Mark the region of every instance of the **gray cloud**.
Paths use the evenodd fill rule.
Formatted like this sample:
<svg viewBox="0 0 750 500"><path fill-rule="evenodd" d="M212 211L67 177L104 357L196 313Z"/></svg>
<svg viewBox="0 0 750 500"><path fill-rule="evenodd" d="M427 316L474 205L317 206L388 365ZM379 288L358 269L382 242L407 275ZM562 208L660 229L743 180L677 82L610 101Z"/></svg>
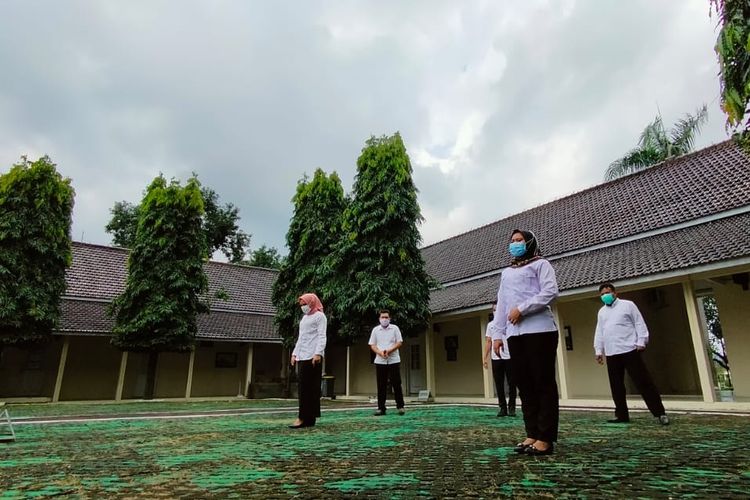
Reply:
<svg viewBox="0 0 750 500"><path fill-rule="evenodd" d="M253 234L253 246L265 243L282 248L297 179L319 167L338 171L349 190L357 157L367 136L401 131L411 154L425 220L423 236L429 243L599 182L607 163L634 145L641 128L655 116L657 102L667 124L704 102L710 103L711 120L700 139L701 146L724 138L723 119L715 99L719 91L713 47L715 32L704 1L641 2L540 0L525 2L156 2L6 2L0 26L0 164L3 170L23 155L49 154L73 181L77 192L73 237L103 244L110 241L104 230L111 204L122 199L137 202L147 184L157 173L184 178L194 171L224 199L240 206L244 229Z"/></svg>

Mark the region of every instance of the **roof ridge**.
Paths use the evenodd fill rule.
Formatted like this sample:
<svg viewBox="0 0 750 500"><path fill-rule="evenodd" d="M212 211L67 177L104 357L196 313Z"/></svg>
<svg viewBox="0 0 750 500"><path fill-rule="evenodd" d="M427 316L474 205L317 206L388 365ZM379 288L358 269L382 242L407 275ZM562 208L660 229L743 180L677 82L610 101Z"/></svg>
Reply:
<svg viewBox="0 0 750 500"><path fill-rule="evenodd" d="M82 247L91 247L103 249L112 250L123 253L129 253L130 249L124 247L86 242L71 240L72 245ZM272 272L277 273L280 272L276 269L259 266L252 266L234 263L218 261L209 259L206 263L213 265L231 266L237 268L271 271Z"/></svg>
<svg viewBox="0 0 750 500"><path fill-rule="evenodd" d="M635 178L636 176L650 174L669 167L676 163L681 163L688 160L693 156L705 154L735 142L731 138L720 142L712 144L706 147L680 156L669 158L652 166L624 176L587 187L560 197L552 199L521 211L513 213L504 217L430 244L421 248L422 251L432 247L484 229L510 219L560 201L575 197L587 192L602 188L602 187Z"/></svg>

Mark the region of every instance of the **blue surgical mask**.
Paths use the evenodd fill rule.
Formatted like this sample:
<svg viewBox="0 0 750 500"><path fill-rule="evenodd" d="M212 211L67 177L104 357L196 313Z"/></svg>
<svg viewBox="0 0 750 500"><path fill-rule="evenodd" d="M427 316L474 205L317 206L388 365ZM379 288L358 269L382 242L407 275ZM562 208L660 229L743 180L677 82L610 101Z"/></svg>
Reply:
<svg viewBox="0 0 750 500"><path fill-rule="evenodd" d="M516 258L523 256L526 252L526 242L522 241L520 242L511 242L509 245L509 251L512 256Z"/></svg>
<svg viewBox="0 0 750 500"><path fill-rule="evenodd" d="M616 297L613 293L607 293L600 296L601 301L606 305L609 306L614 302Z"/></svg>

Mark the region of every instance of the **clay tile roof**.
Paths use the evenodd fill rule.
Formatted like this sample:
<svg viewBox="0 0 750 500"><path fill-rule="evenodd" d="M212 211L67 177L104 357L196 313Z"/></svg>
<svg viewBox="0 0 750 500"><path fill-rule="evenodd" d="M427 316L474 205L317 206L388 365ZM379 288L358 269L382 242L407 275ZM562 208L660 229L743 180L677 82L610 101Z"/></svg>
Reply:
<svg viewBox="0 0 750 500"><path fill-rule="evenodd" d="M747 156L730 140L663 163L641 172L599 185L425 247L423 253L428 272L441 283L468 278L509 266L509 258L505 247L514 228L533 230L545 256L549 257L622 238L633 237L645 231L662 228L742 207L750 204L750 163Z"/></svg>
<svg viewBox="0 0 750 500"><path fill-rule="evenodd" d="M511 263L505 246L513 229L520 228L534 231L547 258L554 264L561 291L614 281L667 272L750 256L750 162L745 154L730 140L691 154L671 160L641 172L603 184L532 209L424 248L423 253L429 272L442 283L451 285L431 293L431 311L442 312L488 304L494 301L499 278L498 271ZM663 231L643 238L642 233L655 230ZM605 248L586 250L599 244Z"/></svg>
<svg viewBox="0 0 750 500"><path fill-rule="evenodd" d="M274 308L271 302L271 291L278 272L270 269L241 266L210 261L205 267L209 282L209 294L212 298L212 314L199 316L199 338L246 340L281 340L273 325ZM127 275L126 266L128 250L120 248L74 242L72 264L66 275L67 290L63 299L60 332L95 333L107 333L111 331L113 320L106 315L107 304L124 290ZM227 300L213 298L218 290L224 290L228 296Z"/></svg>

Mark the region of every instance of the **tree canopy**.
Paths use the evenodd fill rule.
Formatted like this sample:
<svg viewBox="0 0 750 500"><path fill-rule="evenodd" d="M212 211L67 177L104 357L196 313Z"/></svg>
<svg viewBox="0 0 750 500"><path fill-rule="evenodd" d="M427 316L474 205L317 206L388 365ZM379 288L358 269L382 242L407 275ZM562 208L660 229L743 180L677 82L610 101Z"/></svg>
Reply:
<svg viewBox="0 0 750 500"><path fill-rule="evenodd" d="M704 104L694 115L688 114L676 123L671 130L667 131L664 127L661 116L657 115L653 122L649 123L642 132L637 146L621 158L611 163L606 170L605 179L610 180L630 174L647 168L673 157L680 156L692 151L696 137L707 118L707 108Z"/></svg>
<svg viewBox="0 0 750 500"><path fill-rule="evenodd" d="M275 247L270 247L263 245L250 253L250 258L247 260L242 262L243 265L254 266L272 269L280 269L283 263L284 259Z"/></svg>
<svg viewBox="0 0 750 500"><path fill-rule="evenodd" d="M292 343L300 315L297 300L302 293L311 292L318 294L326 309L326 313L330 313L331 296L326 292L325 286L330 278L330 272L326 265L326 260L337 244L341 233L341 217L346 205L346 201L340 179L335 172L328 175L321 169L316 169L312 179L305 178L299 181L293 198L294 210L286 238L289 254L282 264L278 278L273 287L272 301L277 310L275 321L281 335L288 345ZM329 322L330 329L334 329L335 322Z"/></svg>
<svg viewBox="0 0 750 500"><path fill-rule="evenodd" d="M33 162L25 158L0 177L0 345L19 345L35 343L49 339L60 318L60 299L65 290L65 272L72 260L71 239L70 235L75 194L69 178L63 178L57 171L49 157L45 156Z"/></svg>
<svg viewBox="0 0 750 500"><path fill-rule="evenodd" d="M184 352L192 349L197 331L197 314L209 311L204 299L208 288L208 281L203 266L208 257L208 250L202 225L203 203L199 182L193 176L184 187L174 180L169 183L160 175L149 186L138 211L138 222L134 241L128 259L128 275L124 292L113 301L112 310L115 320L113 344L122 350L155 352L166 351Z"/></svg>
<svg viewBox="0 0 750 500"><path fill-rule="evenodd" d="M213 189L206 187L201 187L200 194L202 198L204 210L202 218L202 226L210 254L219 250L233 263L239 263L243 261L251 236L239 228L239 209L234 205L230 203L222 205L217 194ZM113 236L113 244L127 248L133 248L141 205L134 205L125 201L115 202L111 211L112 217L105 230Z"/></svg>
<svg viewBox="0 0 750 500"><path fill-rule="evenodd" d="M368 331L377 322L378 310L384 308L390 310L393 320L407 336L423 332L429 321L429 289L435 284L425 271L425 265L419 248L421 240L417 225L423 221L417 199L417 190L413 182L410 160L399 133L391 136L370 137L357 161L357 171L351 200L343 215L343 233L330 259L332 272L327 295L332 297L335 314L340 318L342 336L352 337Z"/></svg>
<svg viewBox="0 0 750 500"><path fill-rule="evenodd" d="M750 119L746 120L750 98L750 3L746 0L710 0L711 10L716 12L720 19L720 30L715 47L715 51L718 57L720 68L721 96L722 108L727 117L727 128L745 134L750 124Z"/></svg>

